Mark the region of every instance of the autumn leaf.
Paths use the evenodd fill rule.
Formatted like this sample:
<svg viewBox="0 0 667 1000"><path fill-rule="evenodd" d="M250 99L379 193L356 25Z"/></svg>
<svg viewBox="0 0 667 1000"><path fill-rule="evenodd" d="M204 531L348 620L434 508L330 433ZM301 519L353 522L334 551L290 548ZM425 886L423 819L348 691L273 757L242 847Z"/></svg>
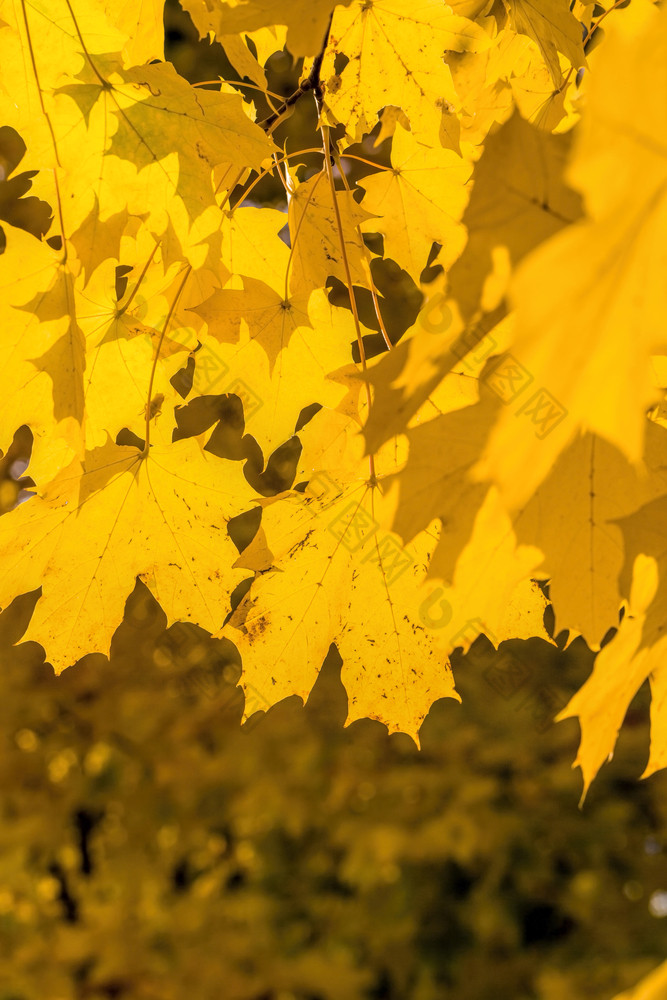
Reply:
<svg viewBox="0 0 667 1000"><path fill-rule="evenodd" d="M356 227L369 218L369 213L355 202L351 194L346 191L336 192L337 214L333 196L324 170L296 187L289 199L289 223L293 254L290 287L291 294L303 294L305 289L324 286L329 276L345 281L347 277L347 265L353 284L365 284L367 280L367 256L362 239ZM340 216L345 245L345 258L341 248L338 220Z"/></svg>
<svg viewBox="0 0 667 1000"><path fill-rule="evenodd" d="M383 494L368 482L368 460L363 458L363 442L352 434L348 418L323 409L301 434L305 442L304 463L310 459L309 440L320 430L338 453L337 461L310 473L305 495L295 494L263 507L261 533L239 559L238 565L256 570L258 577L221 634L233 639L244 657L244 679L271 701L293 694L307 697L331 642L335 642L344 660L343 679L349 698L348 722L368 715L415 737L433 699L456 695L447 658L437 650L434 633L420 620L419 608L425 597L419 590L437 536L425 531L411 544L404 547L395 535L381 529ZM269 678L263 666L268 660L274 665ZM390 455L379 468L392 467Z"/></svg>
<svg viewBox="0 0 667 1000"><path fill-rule="evenodd" d="M153 185L153 195L146 202L156 200L157 190L164 189L165 203L172 192L182 200L190 219L195 220L208 205L216 205L211 175L214 167L223 162L231 162L238 168L259 166L274 149L267 136L243 113L240 95L195 90L166 63L122 70L113 57L98 57L96 63L86 63L75 83L62 86L57 91L75 101L88 122L87 157L80 166L79 178L82 183L98 176L100 160L105 156L110 168L116 157L120 162L118 175L111 171L105 186L105 214L123 207L112 198L121 194L122 188L116 186L121 176L136 190L136 210L140 210L141 198L146 198L147 184ZM136 179L122 167L123 162L133 164ZM182 162L187 150L187 168ZM127 189L121 196L127 198Z"/></svg>
<svg viewBox="0 0 667 1000"><path fill-rule="evenodd" d="M667 265L664 234L667 223L667 154L660 140L667 127L667 105L657 96L667 89L667 16L640 6L634 13L633 26L637 37L630 40L618 36L600 53L570 177L574 185L585 194L587 220L560 233L540 247L517 272L512 281L512 298L518 312L514 354L520 365L547 394L553 406L566 414L544 439L527 433L511 412L502 414L479 468L480 475L492 476L501 486L509 504L515 506L525 501L540 483L558 455L580 427L596 433L620 448L632 463L641 458L645 409L656 400L648 359L667 344L665 284L660 278Z"/></svg>
<svg viewBox="0 0 667 1000"><path fill-rule="evenodd" d="M650 501L663 495L667 487L664 466L666 440L664 429L648 421L645 453L643 467L637 471L613 446L591 434L581 435L562 453L547 478L527 505L518 513L514 521L519 539L541 547L545 557L542 570L551 581L550 595L556 618L556 631L567 629L583 635L591 648L596 649L616 617L623 597L629 596L629 586L622 588L624 542L623 519Z"/></svg>
<svg viewBox="0 0 667 1000"><path fill-rule="evenodd" d="M210 31L224 36L241 32L253 31L266 26L287 25L287 46L295 56L315 56L323 46L329 19L337 4L329 0L314 0L304 9L303 4L290 0L232 0L228 3L223 0L180 0L181 4L190 14L202 37Z"/></svg>
<svg viewBox="0 0 667 1000"><path fill-rule="evenodd" d="M562 73L557 54L559 52L566 56L573 68L577 69L585 64L581 26L572 13L566 0L504 0L513 29L531 38L538 46L556 87L561 83Z"/></svg>
<svg viewBox="0 0 667 1000"><path fill-rule="evenodd" d="M21 229L6 228L7 250L0 258L0 321L4 330L13 332L13 340L8 340L0 415L0 438L6 450L17 427L26 422L35 436L33 464L36 477L46 482L81 451L83 435L81 427L84 417L83 377L85 341L76 317L73 275L62 264L62 254ZM24 261L30 262L29 269L24 266Z"/></svg>
<svg viewBox="0 0 667 1000"><path fill-rule="evenodd" d="M459 220L467 200L466 185L472 171L472 164L466 162L456 152L446 149L430 149L417 142L399 123L394 131L391 157L393 169L378 172L359 183L366 191L363 205L378 219L364 222L363 231L383 233L386 255L396 261L417 283L427 263L434 241L446 247L446 252L453 260L459 255L465 236Z"/></svg>
<svg viewBox="0 0 667 1000"><path fill-rule="evenodd" d="M664 658L667 647L664 636L652 644L643 644L643 637L647 608L652 602L657 585L656 562L651 557L641 556L634 562L632 587L628 611L619 626L618 632L597 656L593 673L557 718L578 717L581 727L581 742L574 765L581 767L584 783L582 802L593 779L604 762L612 757L620 728L630 703L639 688L646 678L659 669L664 673ZM660 742L661 749L654 752L653 766L644 773L651 773L660 757L664 757L664 740L661 727L652 730ZM652 714L652 722L662 722L662 710Z"/></svg>
<svg viewBox="0 0 667 1000"><path fill-rule="evenodd" d="M127 36L127 41L123 49L126 65L133 65L147 63L155 59L164 60L164 41L163 16L164 0L134 0L105 0L104 7L106 14L113 25Z"/></svg>
<svg viewBox="0 0 667 1000"><path fill-rule="evenodd" d="M375 403L365 430L370 449L379 445L386 436L401 430L463 354L468 354L493 328L504 313L507 288L513 269L529 252L580 215L580 199L563 180L570 142L567 136L549 136L525 122L516 114L489 138L475 171L471 197L461 221L469 236L462 253L448 268L446 282L436 285L416 322L413 339L406 338L373 372L371 379L376 389ZM442 251L443 264L447 265L451 251L448 246Z"/></svg>
<svg viewBox="0 0 667 1000"><path fill-rule="evenodd" d="M153 448L145 460L135 448L108 444L87 454L82 471L73 466L63 471L45 492L13 510L0 520L0 548L6 568L0 581L0 603L4 608L17 588L24 593L42 586L42 593L26 637L43 644L57 673L91 651L108 654L111 638L123 618L124 604L139 576L162 604L170 622L191 619L213 632L225 618L227 597L245 574L230 567L235 548L226 530L227 521L246 507L251 494L239 465L204 454L195 439Z"/></svg>
<svg viewBox="0 0 667 1000"><path fill-rule="evenodd" d="M332 121L342 123L353 142L372 131L382 107L395 106L405 111L417 140L436 145L444 120L459 103L450 72L442 57L446 49L462 52L482 50L490 43L483 30L476 22L455 14L441 0L427 0L416 5L400 0L375 0L371 3L355 0L348 9L337 9L331 28L330 43L323 62L322 77L326 84L326 105ZM334 62L343 56L345 60L344 68L337 74Z"/></svg>

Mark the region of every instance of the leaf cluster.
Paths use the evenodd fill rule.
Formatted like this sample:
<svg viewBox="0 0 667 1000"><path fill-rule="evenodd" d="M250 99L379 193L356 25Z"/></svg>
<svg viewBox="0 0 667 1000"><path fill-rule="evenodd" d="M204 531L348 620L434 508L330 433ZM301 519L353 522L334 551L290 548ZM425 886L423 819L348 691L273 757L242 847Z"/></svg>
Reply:
<svg viewBox="0 0 667 1000"><path fill-rule="evenodd" d="M57 673L89 653L108 653L137 579L159 600L169 623L190 622L235 645L243 661L243 687L269 703L310 694L332 642L341 656L349 722L367 717L416 738L432 703L444 697L458 699L449 657L484 633L493 644L530 637L564 645L580 635L597 654L592 675L560 714L579 718L584 791L612 753L627 707L648 677L653 691L649 775L666 764L663 513L667 498L664 406L665 299L667 18L648 0L604 5L556 0L283 2L182 1L195 31L225 54L217 80L186 79L165 56L161 0L140 6L95 0L18 0L2 6L0 92L0 320L4 350L0 448L9 457L20 433L30 432L29 497L14 507L9 483L0 520L0 607L40 589L26 637L41 644ZM274 67L293 63L297 86L288 94L272 90ZM556 628L542 624L549 601Z"/></svg>

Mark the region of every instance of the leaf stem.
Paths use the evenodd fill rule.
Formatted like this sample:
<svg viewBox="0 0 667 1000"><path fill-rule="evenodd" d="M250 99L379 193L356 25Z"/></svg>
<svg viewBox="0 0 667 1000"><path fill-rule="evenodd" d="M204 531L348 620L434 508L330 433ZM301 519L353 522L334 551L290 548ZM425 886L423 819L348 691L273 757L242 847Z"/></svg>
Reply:
<svg viewBox="0 0 667 1000"><path fill-rule="evenodd" d="M368 274L368 282L373 302L376 315L382 335L388 350L392 350L393 345L390 339L384 323L380 308L376 285L373 279L370 264L371 263L369 250L363 240L361 229L358 223L356 229L360 242L364 249L364 254L366 262ZM335 152L333 153L344 185L347 191L351 193L351 188L340 163L340 156Z"/></svg>
<svg viewBox="0 0 667 1000"><path fill-rule="evenodd" d="M191 84L194 87L201 87L209 85L219 85L224 82L233 86L249 88L260 92L265 96L269 96L279 101L284 101L284 95L280 95L270 90L262 88L262 87L239 80L230 80L226 81L219 77L217 80L209 80L201 81Z"/></svg>
<svg viewBox="0 0 667 1000"><path fill-rule="evenodd" d="M315 93L316 100L321 123L320 128L323 140L324 167L329 183L334 209L343 265L345 272L347 289L355 326L362 370L366 372L367 364L356 300L347 251L342 221L333 174L329 129L322 121L321 90L317 89ZM375 485L377 481L375 472L374 457L371 453L369 457L370 463L370 484ZM371 406L371 392L369 382L364 381L369 411Z"/></svg>
<svg viewBox="0 0 667 1000"><path fill-rule="evenodd" d="M150 444L150 437L151 403L154 381L161 349L163 344L167 329L179 299L182 293L188 278L192 270L192 265L188 264L184 271L183 278L171 304L163 325L155 352L149 381L148 392L148 397L146 407L146 419L145 442L144 448L141 454L142 459L148 456Z"/></svg>
<svg viewBox="0 0 667 1000"><path fill-rule="evenodd" d="M126 312L138 291L143 281L162 240L157 240L128 299L122 307L118 308L116 315L118 318Z"/></svg>
<svg viewBox="0 0 667 1000"><path fill-rule="evenodd" d="M51 136L56 166L53 170L55 188L58 207L58 215L61 229L62 247L63 256L62 261L63 265L67 262L68 254L64 222L63 209L57 169L62 167L60 162L54 127L45 106L42 94L42 89L39 77L28 19L25 0L21 0L21 7L30 57L41 109L48 127Z"/></svg>
<svg viewBox="0 0 667 1000"><path fill-rule="evenodd" d="M302 224L305 218L308 207L315 194L318 184L324 175L321 171L316 179L311 191L305 204L303 210L296 226L295 232L291 241L290 252L285 273L284 296L285 303L289 297L289 276L297 243L298 238Z"/></svg>

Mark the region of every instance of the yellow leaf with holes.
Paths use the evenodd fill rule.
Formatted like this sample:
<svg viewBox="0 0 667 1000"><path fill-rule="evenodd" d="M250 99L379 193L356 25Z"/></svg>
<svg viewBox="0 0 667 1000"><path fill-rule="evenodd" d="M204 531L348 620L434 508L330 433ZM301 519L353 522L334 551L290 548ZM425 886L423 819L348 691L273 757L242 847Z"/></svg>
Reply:
<svg viewBox="0 0 667 1000"><path fill-rule="evenodd" d="M332 123L341 123L352 140L358 141L373 129L383 108L390 105L401 108L409 119L413 133L418 140L435 146L448 130L447 120L451 113L460 109L460 100L453 86L451 72L442 57L447 49L457 52L479 51L488 46L489 40L481 26L474 21L456 14L441 0L356 0L347 8L337 8L330 31L330 41L322 66L326 107ZM336 61L344 58L344 68L336 72Z"/></svg>
<svg viewBox="0 0 667 1000"><path fill-rule="evenodd" d="M348 722L367 716L385 723L391 731L404 731L417 740L419 727L434 699L456 695L448 660L436 647L436 632L419 610L433 588L423 587L429 557L437 541L437 533L425 531L407 545L382 525L384 504L381 487L372 485L355 423L343 415L323 409L301 432L305 447L300 478L307 477L306 493L292 493L264 506L261 531L237 563L258 572L254 582L222 633L236 643L244 659L244 681L270 702L294 694L307 698L331 643L335 641L344 662L342 677L349 699ZM397 464L393 448L376 460L378 482ZM269 675L265 663L273 664Z"/></svg>

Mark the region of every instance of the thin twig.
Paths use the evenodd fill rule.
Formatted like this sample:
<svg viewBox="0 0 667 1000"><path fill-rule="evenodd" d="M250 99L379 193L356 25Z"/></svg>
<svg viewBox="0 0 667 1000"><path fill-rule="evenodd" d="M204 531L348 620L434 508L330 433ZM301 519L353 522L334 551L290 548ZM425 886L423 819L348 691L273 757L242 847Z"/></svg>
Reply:
<svg viewBox="0 0 667 1000"><path fill-rule="evenodd" d="M268 133L272 131L284 116L298 101L303 95L311 91L315 92L316 96L321 97L321 85L320 76L322 63L327 46L333 17L333 10L329 20L321 49L315 58L308 77L299 83L298 87L283 103L274 113L258 124Z"/></svg>

